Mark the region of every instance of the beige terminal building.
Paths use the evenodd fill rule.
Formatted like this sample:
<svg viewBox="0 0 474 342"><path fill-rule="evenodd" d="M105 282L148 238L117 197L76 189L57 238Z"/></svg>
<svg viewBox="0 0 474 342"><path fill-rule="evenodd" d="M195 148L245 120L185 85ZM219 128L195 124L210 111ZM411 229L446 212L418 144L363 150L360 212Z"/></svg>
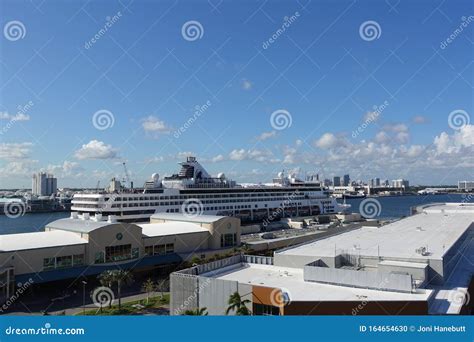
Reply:
<svg viewBox="0 0 474 342"><path fill-rule="evenodd" d="M40 283L96 275L108 269L119 268L138 269L181 262L196 256L203 258L228 252L240 244L240 219L223 216L187 216L179 214L163 213L153 215L148 223L137 224L118 222L112 217L105 219L99 214L93 217L71 213L71 217L52 222L47 225L44 232L0 235L0 303L10 297L18 283Z"/></svg>
<svg viewBox="0 0 474 342"><path fill-rule="evenodd" d="M445 203L419 207L412 216L397 221L380 227L365 227L357 228L275 252L273 257L237 256L171 273L171 315L180 315L187 309L205 308L210 315L224 315L228 305L227 301L232 293L239 292L243 298L250 300L249 309L256 315L382 315L469 314L473 311L474 285L474 204L460 203Z"/></svg>

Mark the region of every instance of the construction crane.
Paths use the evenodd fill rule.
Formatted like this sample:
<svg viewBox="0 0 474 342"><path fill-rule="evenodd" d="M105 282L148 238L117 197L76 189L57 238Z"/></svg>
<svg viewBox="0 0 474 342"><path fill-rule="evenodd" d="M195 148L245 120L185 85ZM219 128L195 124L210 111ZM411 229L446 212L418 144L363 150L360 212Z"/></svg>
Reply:
<svg viewBox="0 0 474 342"><path fill-rule="evenodd" d="M126 163L125 162L121 163L123 164L124 173L124 177L122 181L123 186L126 187L127 182L130 186L131 184L131 183L130 179L126 165Z"/></svg>

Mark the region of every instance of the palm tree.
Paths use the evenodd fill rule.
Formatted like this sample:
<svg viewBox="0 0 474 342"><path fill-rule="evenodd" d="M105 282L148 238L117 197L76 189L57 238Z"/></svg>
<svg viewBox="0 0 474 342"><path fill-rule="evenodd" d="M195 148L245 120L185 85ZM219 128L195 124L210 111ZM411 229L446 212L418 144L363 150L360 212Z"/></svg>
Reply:
<svg viewBox="0 0 474 342"><path fill-rule="evenodd" d="M162 300L164 296L164 292L168 291L169 287L169 281L168 279L164 279L160 282L156 284L158 285L156 287L159 292L160 290L160 296Z"/></svg>
<svg viewBox="0 0 474 342"><path fill-rule="evenodd" d="M111 270L106 270L99 275L98 278L102 286L108 287L108 288L112 289L113 284L115 280L114 279L114 275ZM112 300L110 300L109 304L109 308L113 307L112 306ZM102 306L100 307L101 311L102 311Z"/></svg>
<svg viewBox="0 0 474 342"><path fill-rule="evenodd" d="M150 293L154 292L156 288L156 286L154 282L149 278L147 281L143 283L142 287L142 291L146 292L147 296L146 301L147 305L149 302Z"/></svg>
<svg viewBox="0 0 474 342"><path fill-rule="evenodd" d="M247 299L243 300L238 292L234 292L229 298L228 303L229 305L226 311L226 315L228 315L231 311L235 311L235 315L251 315L251 312L246 305L251 303L251 301Z"/></svg>
<svg viewBox="0 0 474 342"><path fill-rule="evenodd" d="M114 283L115 281L117 284L118 301L119 311L121 308L121 293L122 285L131 283L133 279L133 277L130 271L124 270L114 270L110 272L113 274Z"/></svg>
<svg viewBox="0 0 474 342"><path fill-rule="evenodd" d="M184 314L184 315L199 316L206 316L208 315L207 308L203 307L205 308L197 308L193 310L186 310Z"/></svg>

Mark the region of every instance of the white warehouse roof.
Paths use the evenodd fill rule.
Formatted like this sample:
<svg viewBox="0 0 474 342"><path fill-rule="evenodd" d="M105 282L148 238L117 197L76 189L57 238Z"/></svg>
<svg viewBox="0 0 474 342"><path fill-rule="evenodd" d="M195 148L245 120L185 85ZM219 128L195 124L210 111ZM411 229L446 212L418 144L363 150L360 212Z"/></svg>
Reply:
<svg viewBox="0 0 474 342"><path fill-rule="evenodd" d="M369 256L377 256L401 258L432 259L441 259L444 255L453 245L474 223L474 206L467 207L458 205L459 211L454 204L432 206L423 213L411 216L379 228L365 227L329 237L299 246L277 252L275 254L303 256L328 257L334 257L335 251L339 252L344 251ZM418 254L416 250L421 247L427 247L429 254L425 255Z"/></svg>
<svg viewBox="0 0 474 342"><path fill-rule="evenodd" d="M173 221L189 222L202 223L212 223L217 221L223 218L227 218L227 216L204 215L186 215L178 213L156 213L151 216L151 219L157 219Z"/></svg>
<svg viewBox="0 0 474 342"><path fill-rule="evenodd" d="M82 238L77 234L71 232L61 231L52 231L48 232L42 232L24 233L14 234L0 235L0 252L7 252L32 249L68 246L74 245L87 244L87 240Z"/></svg>
<svg viewBox="0 0 474 342"><path fill-rule="evenodd" d="M147 237L153 237L173 235L193 233L209 232L207 229L203 228L199 225L194 223L184 222L168 222L164 223L152 223L136 224L142 228L142 234Z"/></svg>

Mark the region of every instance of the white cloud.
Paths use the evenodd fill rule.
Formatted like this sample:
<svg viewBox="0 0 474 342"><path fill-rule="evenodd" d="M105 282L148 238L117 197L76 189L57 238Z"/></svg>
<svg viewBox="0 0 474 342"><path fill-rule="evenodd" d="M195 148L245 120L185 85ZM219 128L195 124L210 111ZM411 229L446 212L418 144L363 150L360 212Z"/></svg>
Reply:
<svg viewBox="0 0 474 342"><path fill-rule="evenodd" d="M23 143L0 143L0 159L10 160L23 159L27 158L30 154L33 144L28 142Z"/></svg>
<svg viewBox="0 0 474 342"><path fill-rule="evenodd" d="M71 161L64 161L63 164L55 165L49 164L45 169L41 170L46 172L51 173L58 177L74 176L79 177L83 175L80 172L84 170L79 164L79 163Z"/></svg>
<svg viewBox="0 0 474 342"><path fill-rule="evenodd" d="M30 116L26 114L22 113L18 113L14 115L10 114L6 112L0 112L0 120L20 121L26 121L30 120Z"/></svg>
<svg viewBox="0 0 474 342"><path fill-rule="evenodd" d="M404 132L408 132L408 128L405 124L399 123L395 124L388 124L384 125L383 129L387 131L396 132L394 133Z"/></svg>
<svg viewBox="0 0 474 342"><path fill-rule="evenodd" d="M410 137L408 132L400 131L402 132L398 132L395 136L395 139L398 143L405 144L408 142Z"/></svg>
<svg viewBox="0 0 474 342"><path fill-rule="evenodd" d="M36 169L38 161L36 160L20 160L18 161L14 161L7 163L4 167L0 168L0 178L7 177L11 177L17 179L20 177L30 177L38 169Z"/></svg>
<svg viewBox="0 0 474 342"><path fill-rule="evenodd" d="M381 143L386 143L390 141L390 138L388 134L384 131L381 131L377 133L374 139L376 142Z"/></svg>
<svg viewBox="0 0 474 342"><path fill-rule="evenodd" d="M341 138L337 137L332 133L324 133L319 139L314 142L314 145L322 149L327 149L342 146L344 145L344 141Z"/></svg>
<svg viewBox="0 0 474 342"><path fill-rule="evenodd" d="M106 145L103 141L91 140L90 142L84 145L78 150L75 153L75 157L80 160L89 159L113 159L117 157L117 150L110 145Z"/></svg>
<svg viewBox="0 0 474 342"><path fill-rule="evenodd" d="M243 79L241 83L241 86L243 90L248 90L252 89L253 85L249 80L245 79Z"/></svg>
<svg viewBox="0 0 474 342"><path fill-rule="evenodd" d="M428 118L425 117L420 115L418 115L413 117L413 122L417 124L423 124L428 122Z"/></svg>
<svg viewBox="0 0 474 342"><path fill-rule="evenodd" d="M273 131L269 132L264 132L257 137L256 140L260 141L264 141L268 139L276 137L277 133L276 131Z"/></svg>
<svg viewBox="0 0 474 342"><path fill-rule="evenodd" d="M445 132L443 132L438 136L435 137L434 142L435 147L438 154L449 153L455 153L459 152L464 148L468 148L474 146L474 125L466 125L456 132L451 136Z"/></svg>
<svg viewBox="0 0 474 342"><path fill-rule="evenodd" d="M260 162L264 162L273 163L277 160L273 157L273 153L269 150L249 149L251 150L239 149L235 149L229 153L229 159L236 161L251 160Z"/></svg>
<svg viewBox="0 0 474 342"><path fill-rule="evenodd" d="M224 161L225 158L224 157L222 154L220 154L216 156L211 159L211 162L215 163L218 162Z"/></svg>
<svg viewBox="0 0 474 342"><path fill-rule="evenodd" d="M152 116L148 116L148 117L142 120L142 125L143 129L147 132L154 133L161 133L166 134L170 132L171 128L165 124L165 122L156 117Z"/></svg>

